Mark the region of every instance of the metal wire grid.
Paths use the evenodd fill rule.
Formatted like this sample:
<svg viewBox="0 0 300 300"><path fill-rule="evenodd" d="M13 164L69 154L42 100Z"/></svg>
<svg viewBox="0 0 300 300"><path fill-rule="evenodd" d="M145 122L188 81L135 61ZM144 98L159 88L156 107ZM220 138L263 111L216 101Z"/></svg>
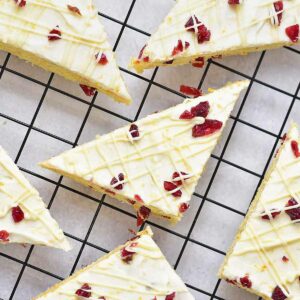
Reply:
<svg viewBox="0 0 300 300"><path fill-rule="evenodd" d="M250 85L243 99L236 116L231 116L233 123L220 156L212 155L217 161L216 165L204 195L196 193L194 195L199 198L201 202L187 235L183 235L157 224L148 221L147 223L169 233L184 239L183 245L175 263L174 268L178 266L189 241L225 256L225 252L193 239L191 236L205 202L210 202L240 215L245 216L245 214L233 208L232 208L207 197L213 183L221 163L223 162L259 178L258 188L266 172L282 134L295 102L300 99L300 81L294 94L291 94L267 83L259 80L256 77L266 52L262 52L259 59L252 76L249 76L213 60L209 60L198 86L200 89L212 64L250 80ZM94 95L93 99L89 102L50 85L55 74L51 74L46 84L7 67L10 57L8 53L0 70L0 80L5 71L24 78L44 87L44 91L33 116L32 120L29 124L0 112L0 116L11 121L26 127L27 131L24 137L14 162L17 164L20 158L31 131L36 131L73 146L77 146L78 142L91 112L92 108L101 110L118 118L131 122L136 121L139 117L152 86L156 86L177 95L183 96L176 91L169 88L155 81L158 68L155 69L150 79L145 78L126 69L121 68L121 70L148 83L147 87L134 119L130 119L125 116L121 115L95 104L97 94ZM38 128L34 126L35 121L40 111L47 93L50 89L72 98L89 106L80 128L74 141L70 141L54 134ZM241 123L267 134L275 138L275 142L266 163L262 174L257 173L224 159L224 155L228 146L237 123ZM258 83L293 98L287 111L278 134L269 131L241 119L240 116L248 97L250 91L254 82ZM101 209L103 205L134 218L134 214L128 212L104 202L106 196L104 194L100 200L63 184L61 176L57 182L40 175L24 168L19 169L38 178L56 185L47 208L51 208L59 188L63 188L86 198L98 204L91 223L84 239L79 238L71 234L65 233L68 237L82 243L81 247L71 270L71 274L74 272L80 259L86 245L108 253L108 250L89 242L88 239ZM13 299L25 270L26 267L33 269L59 280L63 280L64 278L29 263L34 246L31 246L24 261L0 252L0 256L16 262L22 265L11 293L9 299ZM121 25L121 28L114 46L115 51L118 46L125 28L133 30L150 37L150 34L136 27L127 24L137 0L132 0L124 21L120 21L110 16L100 13L100 16ZM213 299L224 300L216 294L222 280L218 280L212 293L191 285L187 284L188 287ZM300 55L300 51L294 48L289 47L285 47L288 51L292 51Z"/></svg>

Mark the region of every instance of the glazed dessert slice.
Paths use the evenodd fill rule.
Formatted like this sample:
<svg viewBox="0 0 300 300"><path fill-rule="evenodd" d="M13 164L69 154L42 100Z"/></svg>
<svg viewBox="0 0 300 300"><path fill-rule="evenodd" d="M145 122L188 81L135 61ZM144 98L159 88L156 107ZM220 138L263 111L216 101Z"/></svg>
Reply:
<svg viewBox="0 0 300 300"><path fill-rule="evenodd" d="M0 49L8 52L50 71L58 74L66 78L80 83L85 93L89 95L93 94L95 89L112 97L117 101L129 104L131 100L117 65L114 54L110 45L103 27L98 18L97 10L92 6L92 0L18 0L0 0Z"/></svg>
<svg viewBox="0 0 300 300"><path fill-rule="evenodd" d="M249 81L240 81L226 86L207 95L194 99L187 99L181 104L161 112L151 115L132 124L100 137L93 141L66 152L40 164L44 167L71 178L119 200L133 205L138 212L138 226L149 216L150 212L176 222L180 220L183 213L189 208L189 202L206 164L223 130L240 92L248 86Z"/></svg>
<svg viewBox="0 0 300 300"><path fill-rule="evenodd" d="M299 283L300 267L299 261L300 249L300 229L299 225L300 217L300 199L299 195L300 181L300 170L299 133L297 127L293 124L273 162L250 208L245 220L241 226L234 243L228 254L218 276L229 282L256 294L266 299L280 300L289 299L300 299L300 287Z"/></svg>
<svg viewBox="0 0 300 300"><path fill-rule="evenodd" d="M55 300L82 299L88 298L93 299L116 300L154 300L195 300L185 285L169 264L157 245L153 242L151 229L149 227L123 245L119 247L84 269L79 271L69 278L51 288L47 291L34 299Z"/></svg>
<svg viewBox="0 0 300 300"><path fill-rule="evenodd" d="M138 58L132 60L132 65L138 72L158 66L182 65L192 63L197 67L203 66L204 60L214 57L241 54L295 44L299 41L300 7L300 0L286 0L282 1L260 0L178 0L174 7L159 28L151 37L139 54Z"/></svg>
<svg viewBox="0 0 300 300"><path fill-rule="evenodd" d="M56 222L51 216L44 203L37 192L26 179L1 146L0 148L0 244L16 243L41 245L58 248L67 251L71 249L70 245Z"/></svg>

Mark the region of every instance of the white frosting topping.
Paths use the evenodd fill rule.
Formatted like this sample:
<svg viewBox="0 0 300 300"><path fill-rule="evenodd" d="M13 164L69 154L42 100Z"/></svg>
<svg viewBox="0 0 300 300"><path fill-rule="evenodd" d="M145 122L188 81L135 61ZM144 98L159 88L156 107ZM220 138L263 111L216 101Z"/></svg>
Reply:
<svg viewBox="0 0 300 300"><path fill-rule="evenodd" d="M144 62L143 59L133 61L134 66L139 70L163 63L174 59L174 64L180 64L187 63L198 57L210 58L216 55L229 55L269 48L275 46L287 45L292 43L285 31L287 27L300 23L300 0L283 0L283 11L275 11L274 5L275 1L271 0L245 0L236 5L229 5L227 0L179 0L156 32L150 38L144 51L143 57L150 58ZM200 22L204 24L211 33L210 40L199 44L195 33L186 31L185 25L189 19L195 15ZM178 40L182 40L183 44L187 42L191 45L181 53L172 57L172 51L177 44ZM278 13L282 13L282 19L279 27Z"/></svg>
<svg viewBox="0 0 300 300"><path fill-rule="evenodd" d="M24 243L42 245L63 249L67 251L71 249L70 245L56 222L50 215L38 193L30 184L16 166L3 149L0 146L0 231L6 231L9 235L9 243ZM17 223L13 220L12 213L12 208L17 207L18 205L24 213L24 219ZM0 240L0 244L4 242Z"/></svg>
<svg viewBox="0 0 300 300"><path fill-rule="evenodd" d="M271 299L275 287L279 287L288 299L300 299L300 286L299 282L300 270L299 255L300 257L300 234L299 219L292 220L286 211L294 208L298 209L299 214L300 200L299 194L300 188L300 158L295 156L291 146L292 141L300 142L298 130L294 124L279 152L279 156L275 166L268 179L263 182L261 193L255 207L253 207L247 217L247 221L222 271L222 276L230 280L237 280L240 284L240 279L247 275L252 283L252 289L254 292ZM286 208L288 201L293 198L298 204ZM270 212L280 212L280 214L272 218ZM267 214L270 220L261 218Z"/></svg>
<svg viewBox="0 0 300 300"><path fill-rule="evenodd" d="M158 300L165 300L168 294L176 293L174 300L195 300L185 285L169 264L151 237L151 232L148 233L144 233L137 239L132 242L127 243L78 273L61 283L44 294L40 295L36 299L58 300L81 299L74 294L85 284L89 284L91 294L89 299L98 299L103 296L107 300L152 300L156 298ZM129 251L134 251L132 259L129 263L123 261L121 255L121 249L125 247ZM129 247L133 243L137 244L133 247Z"/></svg>
<svg viewBox="0 0 300 300"><path fill-rule="evenodd" d="M182 215L179 211L180 204L189 202L206 164L221 134L227 120L241 91L248 86L248 80L235 83L196 99L187 99L181 104L166 110L149 116L136 122L140 135L138 139L128 137L131 125L119 129L111 133L102 136L93 141L57 156L41 165L93 187L118 199L130 203L134 201L136 209L143 205L147 206L156 214L170 218L175 221L179 221ZM203 124L205 120L201 116L188 120L183 120L179 118L182 113L201 102L209 101L210 108L207 119L215 119L224 123L222 128L214 133L206 136L196 138L192 136L192 128L197 124ZM182 185L171 191L165 190L164 181L172 181L173 172L184 172L181 177ZM174 197L172 194L179 190L183 193L180 197ZM122 184L123 188L119 190L116 187ZM123 174L124 178L118 178L118 174ZM111 180L115 177L115 182L111 185ZM138 201L138 197L144 202Z"/></svg>
<svg viewBox="0 0 300 300"><path fill-rule="evenodd" d="M20 8L14 0L0 0L0 42L26 51L36 56L68 70L74 74L82 77L91 85L99 90L112 92L113 96L126 103L130 103L131 99L128 93L115 60L114 54L108 42L106 34L103 27L98 18L97 11L93 6L91 0L26 0L26 5ZM49 32L57 26L61 33L61 39L53 41L48 40ZM98 64L95 55L104 53L109 62L105 65ZM68 4L78 9L80 14L68 9ZM43 67L48 68L44 64Z"/></svg>

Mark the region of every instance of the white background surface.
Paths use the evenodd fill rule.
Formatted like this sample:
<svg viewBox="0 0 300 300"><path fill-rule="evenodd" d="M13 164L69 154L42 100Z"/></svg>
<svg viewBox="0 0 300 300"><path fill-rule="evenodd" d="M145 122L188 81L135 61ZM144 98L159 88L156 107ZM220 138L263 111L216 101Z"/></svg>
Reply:
<svg viewBox="0 0 300 300"><path fill-rule="evenodd" d="M179 103L183 99L175 93L181 84L196 86L200 83L204 92L209 87L219 87L228 81L250 77L253 83L245 98L241 97L229 122L222 140L210 161L206 172L199 184L190 209L181 223L176 226L171 226L165 222L154 218L150 219L156 241L184 281L192 287L191 291L197 300L217 299L238 300L249 300L258 298L218 280L216 276L217 271L254 194L282 128L286 129L292 119L300 123L300 94L296 95L300 74L300 46L289 49L283 49L241 57L232 57L210 63L205 69L199 69L188 66L147 71L140 78L133 76L127 71L122 72L135 102L129 107L118 104L102 95L97 95L90 112L89 105L92 100L84 96L77 84L65 80L24 62L16 58L0 52L1 75L0 86L0 143L16 161L27 177L40 192L46 203L51 203L51 212L69 237L74 248L70 253L46 248L16 245L0 246L0 298L24 300L30 299L73 271L92 262L130 237L127 228L135 228L135 217L130 207L96 193L70 181L38 167L37 163L72 147L75 142L81 143L89 141L97 134L105 133L126 124L134 119ZM148 38L143 32L152 33L173 5L174 0L96 0L95 4L103 14L101 18L109 35L111 43L115 45L119 64L126 70L130 57L137 54Z"/></svg>

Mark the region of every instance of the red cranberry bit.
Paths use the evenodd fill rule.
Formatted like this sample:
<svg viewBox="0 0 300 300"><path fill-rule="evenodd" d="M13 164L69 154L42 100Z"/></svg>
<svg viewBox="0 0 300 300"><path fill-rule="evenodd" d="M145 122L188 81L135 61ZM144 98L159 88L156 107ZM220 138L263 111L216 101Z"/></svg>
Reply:
<svg viewBox="0 0 300 300"><path fill-rule="evenodd" d="M133 255L137 252L131 251L129 251L125 249L125 247L121 249L121 257L122 261L123 261L128 264L129 263L132 261L133 257Z"/></svg>
<svg viewBox="0 0 300 300"><path fill-rule="evenodd" d="M91 288L87 283L86 283L82 285L82 287L75 292L76 295L86 298L90 298L92 293L90 292Z"/></svg>
<svg viewBox="0 0 300 300"><path fill-rule="evenodd" d="M189 209L190 205L186 203L182 203L179 208L179 212L182 213L184 213Z"/></svg>
<svg viewBox="0 0 300 300"><path fill-rule="evenodd" d="M211 33L209 29L208 31L208 28L203 24L198 27L198 32L197 36L198 40L198 43L201 44L205 42L210 40L211 36Z"/></svg>
<svg viewBox="0 0 300 300"><path fill-rule="evenodd" d="M12 216L15 223L17 223L21 222L24 218L24 213L20 207L18 206L14 207L12 209Z"/></svg>
<svg viewBox="0 0 300 300"><path fill-rule="evenodd" d="M164 189L167 191L172 191L178 188L178 187L175 183L166 181L164 181ZM172 194L173 196L178 198L182 196L182 192L179 190L172 192Z"/></svg>
<svg viewBox="0 0 300 300"><path fill-rule="evenodd" d="M185 44L185 50L189 48L190 44L190 43L186 41Z"/></svg>
<svg viewBox="0 0 300 300"><path fill-rule="evenodd" d="M135 196L134 194L134 198L137 202L144 203L144 202L141 197L141 195L140 197L137 193Z"/></svg>
<svg viewBox="0 0 300 300"><path fill-rule="evenodd" d="M272 211L275 209L273 209L269 212L271 212L272 219L275 219L276 217L276 216L280 215L281 212L279 211ZM269 214L265 213L261 218L265 220L270 220L270 218Z"/></svg>
<svg viewBox="0 0 300 300"><path fill-rule="evenodd" d="M82 84L80 84L81 89L82 89L85 94L85 95L90 97L95 95L95 93L96 89Z"/></svg>
<svg viewBox="0 0 300 300"><path fill-rule="evenodd" d="M110 183L110 185L112 185L114 189L121 190L123 189L124 182L123 184L124 178L124 174L122 173L121 172L118 176L118 178L114 177L112 179ZM115 184L120 183L117 185Z"/></svg>
<svg viewBox="0 0 300 300"><path fill-rule="evenodd" d="M137 213L137 226L140 226L149 218L151 211L150 209L144 206L141 206Z"/></svg>
<svg viewBox="0 0 300 300"><path fill-rule="evenodd" d="M183 45L182 40L178 40L177 46L175 46L172 52L172 56L175 56L181 53L182 51L183 53Z"/></svg>
<svg viewBox="0 0 300 300"><path fill-rule="evenodd" d="M283 1L277 1L273 3L274 7L274 8L277 14L278 21L278 25L280 25L282 20L283 12L284 4L283 6Z"/></svg>
<svg viewBox="0 0 300 300"><path fill-rule="evenodd" d="M129 132L133 139L136 138L138 138L140 136L139 131L139 129L137 125L135 124L131 124L130 129L129 127Z"/></svg>
<svg viewBox="0 0 300 300"><path fill-rule="evenodd" d="M200 96L202 96L202 91L196 88L184 85L181 85L180 88L180 92L184 94L190 96L194 96L192 97L196 98Z"/></svg>
<svg viewBox="0 0 300 300"><path fill-rule="evenodd" d="M250 288L252 287L252 283L251 280L250 280L248 275L247 275L243 277L241 279L240 277L240 282L243 287Z"/></svg>
<svg viewBox="0 0 300 300"><path fill-rule="evenodd" d="M211 33L204 24L200 22L196 16L195 15L191 17L190 17L186 24L185 25L186 30L190 32L193 32L197 34L198 43L200 44L210 40L211 34Z"/></svg>
<svg viewBox="0 0 300 300"><path fill-rule="evenodd" d="M9 233L5 230L1 230L0 233L0 241L5 242L9 242Z"/></svg>
<svg viewBox="0 0 300 300"><path fill-rule="evenodd" d="M299 149L298 142L294 140L292 140L291 143L291 147L294 154L297 159L300 155Z"/></svg>
<svg viewBox="0 0 300 300"><path fill-rule="evenodd" d="M204 123L202 124L196 125L193 127L192 134L193 137L201 137L209 135L214 133L222 128L223 124L221 121L216 120L206 119Z"/></svg>
<svg viewBox="0 0 300 300"><path fill-rule="evenodd" d="M97 53L95 56L97 63L101 65L105 65L109 62L108 61L107 57L103 52L100 57L100 53Z"/></svg>
<svg viewBox="0 0 300 300"><path fill-rule="evenodd" d="M292 42L297 43L299 38L299 24L295 24L295 25L290 26L285 29L285 31L287 35L290 39Z"/></svg>
<svg viewBox="0 0 300 300"><path fill-rule="evenodd" d="M192 106L191 113L194 115L198 117L201 117L206 118L209 113L210 107L209 103L208 101L205 101L201 102L197 105L193 107Z"/></svg>
<svg viewBox="0 0 300 300"><path fill-rule="evenodd" d="M81 13L79 9L75 6L67 5L68 9L72 12L81 16Z"/></svg>
<svg viewBox="0 0 300 300"><path fill-rule="evenodd" d="M287 263L289 261L288 257L284 256L283 255L282 260L283 262Z"/></svg>
<svg viewBox="0 0 300 300"><path fill-rule="evenodd" d="M146 44L141 50L138 57L139 61L140 59L141 61L142 57L144 62L149 62L150 59L149 56L144 57L144 59L143 57L145 48L148 46Z"/></svg>
<svg viewBox="0 0 300 300"><path fill-rule="evenodd" d="M182 185L183 182L182 182L181 178L184 176L188 175L187 173L183 172L174 172L172 176L173 182L178 186ZM182 179L184 180L188 179L186 178L187 179Z"/></svg>
<svg viewBox="0 0 300 300"><path fill-rule="evenodd" d="M58 25L57 27L53 29L49 32L48 39L49 41L53 41L60 40L61 38L62 33L61 32L59 29Z"/></svg>
<svg viewBox="0 0 300 300"><path fill-rule="evenodd" d="M240 4L240 0L228 0L228 4L231 5L235 5Z"/></svg>
<svg viewBox="0 0 300 300"><path fill-rule="evenodd" d="M226 282L232 284L233 285L237 285L237 280L234 280L226 279Z"/></svg>
<svg viewBox="0 0 300 300"><path fill-rule="evenodd" d="M164 64L173 64L174 60L168 60L170 61L166 61Z"/></svg>
<svg viewBox="0 0 300 300"><path fill-rule="evenodd" d="M197 58L192 62L192 66L198 68L203 68L204 64L205 64L205 60L204 57L199 57Z"/></svg>
<svg viewBox="0 0 300 300"><path fill-rule="evenodd" d="M297 220L299 220L300 218L300 207L296 208L294 208L286 210L285 212L288 214L292 221ZM299 204L295 199L291 198L288 202L286 206L287 207L295 206Z"/></svg>
<svg viewBox="0 0 300 300"><path fill-rule="evenodd" d="M165 300L171 300L175 299L176 293L177 292L174 292L166 296Z"/></svg>
<svg viewBox="0 0 300 300"><path fill-rule="evenodd" d="M186 110L180 115L180 117L178 118L185 120L193 119L195 117L190 111Z"/></svg>
<svg viewBox="0 0 300 300"><path fill-rule="evenodd" d="M287 299L287 297L283 292L279 286L276 286L274 290L273 289L272 298L274 300L283 300Z"/></svg>
<svg viewBox="0 0 300 300"><path fill-rule="evenodd" d="M14 0L16 4L20 7L24 7L26 4L26 0Z"/></svg>

